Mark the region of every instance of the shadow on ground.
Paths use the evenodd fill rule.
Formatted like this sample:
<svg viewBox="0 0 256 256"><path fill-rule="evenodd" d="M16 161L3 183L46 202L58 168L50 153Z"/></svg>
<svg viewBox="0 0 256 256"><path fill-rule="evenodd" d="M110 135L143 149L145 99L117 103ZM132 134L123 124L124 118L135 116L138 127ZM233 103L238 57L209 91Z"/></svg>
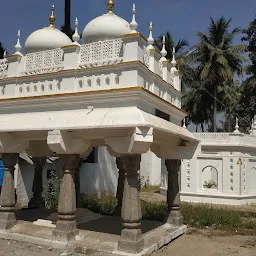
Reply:
<svg viewBox="0 0 256 256"><path fill-rule="evenodd" d="M104 233L108 234L119 235L121 234L122 227L121 218L119 217L104 216L97 213L93 213L87 209L77 209L76 218L78 229L84 230ZM58 214L50 210L42 209L21 209L23 210L15 211L17 220L19 220L31 222L36 221L39 219L43 219L52 221L55 224L58 218ZM142 233L144 234L164 224L160 222L146 220L142 220L141 226L142 228Z"/></svg>

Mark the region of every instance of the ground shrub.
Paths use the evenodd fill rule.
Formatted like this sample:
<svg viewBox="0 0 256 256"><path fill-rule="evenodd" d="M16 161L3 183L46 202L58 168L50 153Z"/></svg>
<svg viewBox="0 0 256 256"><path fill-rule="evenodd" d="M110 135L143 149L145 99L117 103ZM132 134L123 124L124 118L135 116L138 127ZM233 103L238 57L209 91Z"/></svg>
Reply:
<svg viewBox="0 0 256 256"><path fill-rule="evenodd" d="M87 194L81 194L80 196L80 200L82 207L87 208L93 212L97 213L101 213L103 215L113 215L113 214L118 202L116 198L114 196L108 195L104 195L100 197L99 197L95 194L91 194L85 195Z"/></svg>
<svg viewBox="0 0 256 256"><path fill-rule="evenodd" d="M143 219L158 221L163 222L165 221L167 213L167 205L163 202L148 202L141 200L142 215Z"/></svg>
<svg viewBox="0 0 256 256"><path fill-rule="evenodd" d="M198 204L186 203L182 203L181 206L181 211L184 218L184 223L190 225L190 226L201 227L209 226L224 227L235 228L241 226L242 222L241 217L241 213L239 212L234 211L226 209L214 207L214 206L206 204Z"/></svg>
<svg viewBox="0 0 256 256"><path fill-rule="evenodd" d="M242 229L247 230L256 230L256 221L254 217L248 218L244 217L244 213L239 211L234 210L221 207L216 207L215 205L203 204L187 203L183 202L181 205L181 211L184 218L184 223L190 226L199 228L206 227L213 227L221 229L230 230L238 230ZM80 197L82 207L88 208L90 210L97 213L101 213L103 215L112 215L117 205L117 200L114 196L110 195L104 195L100 197L94 194L87 195L83 194ZM142 218L146 220L150 220L163 222L166 220L167 212L167 206L165 202L148 202L141 199Z"/></svg>
<svg viewBox="0 0 256 256"><path fill-rule="evenodd" d="M45 202L45 205L46 209L55 210L57 210L58 206L59 193L60 189L61 182L55 170L50 170L50 176L46 185L45 187L44 185L42 196Z"/></svg>
<svg viewBox="0 0 256 256"><path fill-rule="evenodd" d="M141 188L141 192L148 192L153 191L151 192L156 192L160 191L160 185L154 185L156 186L148 185L150 186L143 187Z"/></svg>

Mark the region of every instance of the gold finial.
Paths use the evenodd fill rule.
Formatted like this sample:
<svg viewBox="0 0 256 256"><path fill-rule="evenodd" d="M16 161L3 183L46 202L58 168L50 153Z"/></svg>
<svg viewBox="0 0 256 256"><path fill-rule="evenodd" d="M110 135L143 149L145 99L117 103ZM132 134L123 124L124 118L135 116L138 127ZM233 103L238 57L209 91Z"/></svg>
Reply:
<svg viewBox="0 0 256 256"><path fill-rule="evenodd" d="M55 7L56 6L52 5L52 9L50 10L52 10L51 15L49 18L50 23L49 27L50 27L54 28L55 16L54 15Z"/></svg>
<svg viewBox="0 0 256 256"><path fill-rule="evenodd" d="M109 0L108 3L108 14L113 14L113 10L114 4L113 0Z"/></svg>

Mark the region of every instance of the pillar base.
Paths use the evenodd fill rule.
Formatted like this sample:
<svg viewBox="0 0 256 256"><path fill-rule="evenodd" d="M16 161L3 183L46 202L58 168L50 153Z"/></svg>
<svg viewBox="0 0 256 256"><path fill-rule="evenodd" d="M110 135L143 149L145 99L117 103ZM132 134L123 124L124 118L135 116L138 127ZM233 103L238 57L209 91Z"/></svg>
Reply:
<svg viewBox="0 0 256 256"><path fill-rule="evenodd" d="M144 247L144 240L142 237L142 233L140 229L132 230L134 229L123 229L121 234L121 238L118 242L118 250L127 253L131 253L135 254L140 252L143 251Z"/></svg>
<svg viewBox="0 0 256 256"><path fill-rule="evenodd" d="M183 221L183 217L180 211L174 211L170 213L168 217L166 222L169 224L170 224L177 227L184 225Z"/></svg>
<svg viewBox="0 0 256 256"><path fill-rule="evenodd" d="M43 199L41 200L37 200L33 198L32 198L28 204L28 208L31 209L40 209L45 208L45 203Z"/></svg>
<svg viewBox="0 0 256 256"><path fill-rule="evenodd" d="M77 228L76 221L68 221L58 220L56 224L56 227L54 231L53 229L53 238L57 240L58 241L67 241L74 240L76 235L80 234Z"/></svg>
<svg viewBox="0 0 256 256"><path fill-rule="evenodd" d="M17 222L16 217L14 212L6 212L0 211L0 229L4 229L4 230L12 228Z"/></svg>

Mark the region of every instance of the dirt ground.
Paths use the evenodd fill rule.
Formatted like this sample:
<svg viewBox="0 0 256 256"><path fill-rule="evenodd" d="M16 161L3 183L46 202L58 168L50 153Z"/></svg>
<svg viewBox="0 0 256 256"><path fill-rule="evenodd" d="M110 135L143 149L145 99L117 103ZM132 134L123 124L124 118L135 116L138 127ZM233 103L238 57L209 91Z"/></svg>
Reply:
<svg viewBox="0 0 256 256"><path fill-rule="evenodd" d="M250 236L231 235L225 232L198 230L194 230L174 241L169 245L156 252L151 256L192 256L196 255L201 256L221 256L225 255L230 256L256 256L256 237ZM46 247L37 246L29 244L5 240L0 240L0 256L59 256L70 255L77 256L82 254L72 254L61 251L52 250ZM104 254L99 256L105 256Z"/></svg>
<svg viewBox="0 0 256 256"><path fill-rule="evenodd" d="M256 236L249 236L231 235L225 232L198 230L192 231L194 232L190 231L187 235L184 235L174 241L169 245L161 249L157 252L152 255L155 256L167 256L171 255L180 256L189 256L193 255L204 256L221 256L225 255L230 256L256 256Z"/></svg>

